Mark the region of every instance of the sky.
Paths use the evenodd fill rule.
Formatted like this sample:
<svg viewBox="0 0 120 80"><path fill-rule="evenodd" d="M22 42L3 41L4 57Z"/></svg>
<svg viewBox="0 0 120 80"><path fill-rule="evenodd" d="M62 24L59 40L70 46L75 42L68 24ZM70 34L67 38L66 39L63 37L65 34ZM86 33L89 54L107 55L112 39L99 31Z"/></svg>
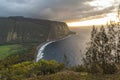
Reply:
<svg viewBox="0 0 120 80"><path fill-rule="evenodd" d="M98 22L99 22L99 20L104 22L102 23L101 21L101 24L105 23L105 21L108 21L108 19L113 18L115 18L117 9L120 2L119 0L0 0L0 15L1 17L16 16L21 16L34 18L45 19L60 21L64 21L68 23L68 25L72 26L76 26L83 25L89 22L89 24L92 23L99 24L99 23L95 23L97 19ZM88 22L85 22L86 21Z"/></svg>

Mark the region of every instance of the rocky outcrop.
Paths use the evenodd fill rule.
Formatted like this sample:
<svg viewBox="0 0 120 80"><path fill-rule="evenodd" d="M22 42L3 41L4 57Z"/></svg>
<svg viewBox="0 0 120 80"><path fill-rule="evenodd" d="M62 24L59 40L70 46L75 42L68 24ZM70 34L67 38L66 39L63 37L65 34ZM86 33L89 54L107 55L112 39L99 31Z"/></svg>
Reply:
<svg viewBox="0 0 120 80"><path fill-rule="evenodd" d="M21 43L32 42L36 42L38 43L43 42L49 40L53 40L65 37L67 35L69 35L70 31L68 28L68 27L64 22L60 22L45 20L35 19L20 17L10 17L6 18L0 18L0 44L9 43Z"/></svg>

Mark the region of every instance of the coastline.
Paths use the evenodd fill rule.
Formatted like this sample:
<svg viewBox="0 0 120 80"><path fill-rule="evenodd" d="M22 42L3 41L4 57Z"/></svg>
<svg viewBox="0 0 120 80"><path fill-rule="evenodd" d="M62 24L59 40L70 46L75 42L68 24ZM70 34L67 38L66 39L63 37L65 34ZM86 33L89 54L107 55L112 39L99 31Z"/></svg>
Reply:
<svg viewBox="0 0 120 80"><path fill-rule="evenodd" d="M43 58L44 53L43 52L46 47L47 46L52 43L54 42L63 40L72 36L73 35L77 35L75 34L69 34L71 35L67 35L66 37L60 39L48 41L41 43L37 48L37 55L35 57L35 62L37 62L41 59Z"/></svg>
<svg viewBox="0 0 120 80"><path fill-rule="evenodd" d="M53 42L55 41L48 41L46 42L45 42L41 44L37 47L37 54L35 58L35 62L37 62L41 59L42 59L44 53L43 52L46 46L52 43Z"/></svg>

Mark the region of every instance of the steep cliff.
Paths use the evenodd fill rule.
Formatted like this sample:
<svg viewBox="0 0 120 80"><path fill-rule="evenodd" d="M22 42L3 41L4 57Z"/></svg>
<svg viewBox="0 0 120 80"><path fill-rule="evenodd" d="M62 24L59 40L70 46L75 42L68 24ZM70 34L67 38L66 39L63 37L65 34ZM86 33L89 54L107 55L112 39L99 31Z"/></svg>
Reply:
<svg viewBox="0 0 120 80"><path fill-rule="evenodd" d="M6 18L0 18L0 44L9 43L18 43L33 42L39 42L37 43L49 40L52 40L62 38L69 34L70 32L70 30L69 30L67 25L63 22L59 22L46 20L35 19L20 17L10 17Z"/></svg>

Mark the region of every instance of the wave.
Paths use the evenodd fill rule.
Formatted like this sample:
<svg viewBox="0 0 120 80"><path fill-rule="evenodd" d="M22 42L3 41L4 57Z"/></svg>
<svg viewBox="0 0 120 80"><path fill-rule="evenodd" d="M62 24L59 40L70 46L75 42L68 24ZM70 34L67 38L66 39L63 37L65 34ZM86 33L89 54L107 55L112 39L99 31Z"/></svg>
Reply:
<svg viewBox="0 0 120 80"><path fill-rule="evenodd" d="M69 35L66 37L58 40L50 41L41 46L39 50L36 58L36 62L37 62L41 59L43 58L44 53L43 52L46 46L54 42L63 40L67 38L71 37L71 35Z"/></svg>
<svg viewBox="0 0 120 80"><path fill-rule="evenodd" d="M36 62L37 62L41 59L43 58L43 54L45 54L43 52L46 46L52 43L52 42L56 42L55 41L52 41L48 42L42 46L41 47L39 50L36 58Z"/></svg>

